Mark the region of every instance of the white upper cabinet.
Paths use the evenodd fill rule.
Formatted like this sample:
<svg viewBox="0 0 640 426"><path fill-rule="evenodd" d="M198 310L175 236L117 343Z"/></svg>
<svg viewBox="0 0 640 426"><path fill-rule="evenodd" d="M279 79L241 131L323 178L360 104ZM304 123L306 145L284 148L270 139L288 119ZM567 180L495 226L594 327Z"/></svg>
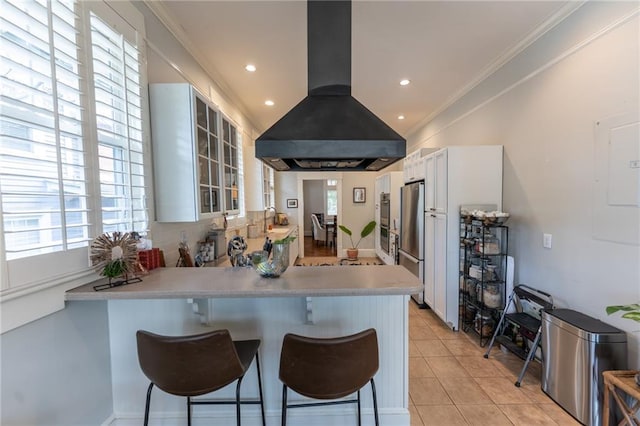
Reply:
<svg viewBox="0 0 640 426"><path fill-rule="evenodd" d="M422 148L407 155L403 161L403 179L405 183L417 181L425 179L425 156L434 149Z"/></svg>
<svg viewBox="0 0 640 426"><path fill-rule="evenodd" d="M228 146L223 147L220 138L220 114L189 84L151 84L150 89L150 104L154 166L156 220L160 222L194 222L212 217L223 212L222 194L225 189L221 169L223 148L231 153L234 141L230 138ZM231 176L234 170L227 166L230 207L237 207L237 181Z"/></svg>
<svg viewBox="0 0 640 426"><path fill-rule="evenodd" d="M447 213L447 148L439 150L424 157L425 179L425 210L430 212L443 213Z"/></svg>

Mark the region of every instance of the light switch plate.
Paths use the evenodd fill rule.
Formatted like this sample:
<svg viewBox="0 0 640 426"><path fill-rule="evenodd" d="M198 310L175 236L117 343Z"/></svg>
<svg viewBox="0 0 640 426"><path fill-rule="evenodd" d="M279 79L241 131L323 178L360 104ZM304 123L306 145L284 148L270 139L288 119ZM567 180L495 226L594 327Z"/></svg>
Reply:
<svg viewBox="0 0 640 426"><path fill-rule="evenodd" d="M546 248L551 249L552 247L552 234L545 234L547 233L543 234L543 247Z"/></svg>

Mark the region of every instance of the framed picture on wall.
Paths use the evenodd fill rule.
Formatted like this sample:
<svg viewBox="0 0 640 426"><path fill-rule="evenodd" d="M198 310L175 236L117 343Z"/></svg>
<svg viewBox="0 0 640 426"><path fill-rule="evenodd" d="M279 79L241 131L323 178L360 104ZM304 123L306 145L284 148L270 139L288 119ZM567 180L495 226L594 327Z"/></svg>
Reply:
<svg viewBox="0 0 640 426"><path fill-rule="evenodd" d="M353 190L353 202L356 203L365 203L366 201L366 188L362 187L354 187Z"/></svg>
<svg viewBox="0 0 640 426"><path fill-rule="evenodd" d="M296 199L288 199L286 200L287 204L287 208L298 208L298 200Z"/></svg>

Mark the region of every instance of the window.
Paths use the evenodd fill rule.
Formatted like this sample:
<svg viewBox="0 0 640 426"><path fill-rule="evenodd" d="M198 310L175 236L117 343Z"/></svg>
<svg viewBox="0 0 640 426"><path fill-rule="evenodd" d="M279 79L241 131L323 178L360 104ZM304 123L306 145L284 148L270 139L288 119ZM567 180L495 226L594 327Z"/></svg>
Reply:
<svg viewBox="0 0 640 426"><path fill-rule="evenodd" d="M2 91L0 126L0 180L5 257L7 261L32 256L63 251L88 244L87 191L85 180L85 158L83 146L80 62L76 40L76 25L78 16L73 3L53 1L46 3L16 0L2 0L0 4L2 11L0 26L2 48L0 68Z"/></svg>
<svg viewBox="0 0 640 426"><path fill-rule="evenodd" d="M338 200L337 193L337 180L329 179L327 182L327 215L331 216L333 215L337 215Z"/></svg>
<svg viewBox="0 0 640 426"><path fill-rule="evenodd" d="M100 181L102 232L125 231L147 231L147 216L145 202L145 190L142 129L142 86L140 66L141 62L140 53L135 45L109 26L92 11L90 17L93 66L94 96L96 116Z"/></svg>
<svg viewBox="0 0 640 426"><path fill-rule="evenodd" d="M0 266L3 289L56 285L89 274L87 247L92 237L103 232L118 230L147 230L144 180L143 105L142 88L147 86L141 66L144 61L136 43L138 33L105 3L100 2L0 0L0 82L2 90L0 110Z"/></svg>
<svg viewBox="0 0 640 426"><path fill-rule="evenodd" d="M266 208L271 206L275 206L275 201L274 178L274 170L270 167L263 163L262 166L263 191L263 195L264 207Z"/></svg>

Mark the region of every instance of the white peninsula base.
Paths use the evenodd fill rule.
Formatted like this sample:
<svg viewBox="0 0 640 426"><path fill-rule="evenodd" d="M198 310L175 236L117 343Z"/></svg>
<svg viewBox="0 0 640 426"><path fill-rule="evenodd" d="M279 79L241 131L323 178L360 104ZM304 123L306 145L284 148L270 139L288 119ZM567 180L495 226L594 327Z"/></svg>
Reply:
<svg viewBox="0 0 640 426"><path fill-rule="evenodd" d="M325 337L351 334L373 326L378 332L380 359L380 370L375 376L381 425L390 426L409 426L408 395L408 296L404 295L369 296L313 297L314 324L306 324L306 298L297 297L213 299L212 326L203 326L186 299L134 300L108 300L113 388L114 418L108 425L138 425L142 423L148 381L139 368L137 358L135 334L138 329L145 329L156 333L170 335L186 335L213 329L228 328L234 339L259 338L263 340L260 351L267 425L280 425L281 397L282 385L278 378L279 357L283 336L289 332L303 335ZM321 426L351 426L357 424L355 404L289 410L288 425ZM158 425L183 426L186 420L186 398L172 396L155 389L152 395L150 424ZM196 406L193 411L194 425L235 425L235 406ZM374 424L370 386L366 386L362 391L363 425ZM257 395L255 362L242 382L242 396L250 398ZM253 426L261 425L258 406L246 405L242 407L242 425ZM214 393L210 397L233 397L235 388L233 384L222 390ZM289 401L302 400L301 396L290 393Z"/></svg>

